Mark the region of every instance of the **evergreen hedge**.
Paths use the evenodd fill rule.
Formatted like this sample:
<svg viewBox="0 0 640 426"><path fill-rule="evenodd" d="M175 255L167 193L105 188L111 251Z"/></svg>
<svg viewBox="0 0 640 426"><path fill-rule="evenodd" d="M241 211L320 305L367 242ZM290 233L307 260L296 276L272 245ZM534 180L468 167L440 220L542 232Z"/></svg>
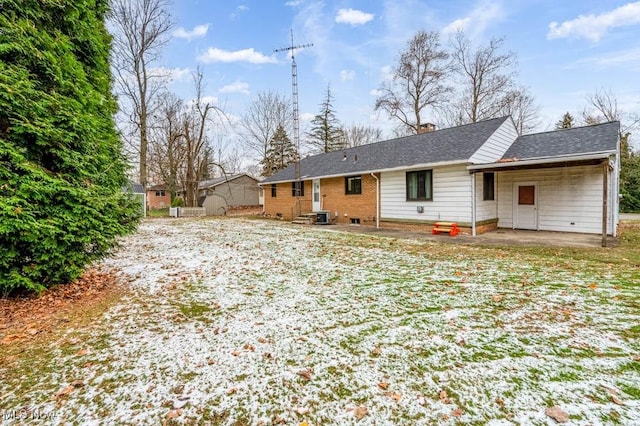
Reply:
<svg viewBox="0 0 640 426"><path fill-rule="evenodd" d="M114 121L117 106L111 92L111 75L109 65L110 37L104 25L109 0L3 0L0 12L0 293L6 295L18 289L38 291L55 284L69 282L78 277L88 264L103 257L115 245L117 237L133 231L139 219L137 203L120 189L126 184L126 164Z"/></svg>

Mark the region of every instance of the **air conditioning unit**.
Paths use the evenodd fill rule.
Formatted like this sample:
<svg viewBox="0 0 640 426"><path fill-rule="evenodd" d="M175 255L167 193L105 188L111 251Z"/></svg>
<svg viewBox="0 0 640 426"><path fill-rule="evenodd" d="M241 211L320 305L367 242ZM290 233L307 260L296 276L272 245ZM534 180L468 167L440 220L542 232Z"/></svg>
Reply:
<svg viewBox="0 0 640 426"><path fill-rule="evenodd" d="M328 211L318 211L316 215L316 224L326 225L329 224L330 212Z"/></svg>

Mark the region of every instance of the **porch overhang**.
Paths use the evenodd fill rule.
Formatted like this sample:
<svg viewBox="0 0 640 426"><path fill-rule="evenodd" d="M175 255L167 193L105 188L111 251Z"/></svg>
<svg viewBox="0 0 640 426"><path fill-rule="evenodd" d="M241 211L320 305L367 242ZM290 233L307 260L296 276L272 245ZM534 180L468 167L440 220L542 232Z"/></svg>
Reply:
<svg viewBox="0 0 640 426"><path fill-rule="evenodd" d="M515 170L550 168L578 166L598 165L608 161L611 155L615 155L615 152L600 152L581 155L577 155L560 157L547 157L527 159L515 159L493 163L469 165L467 168L471 174L482 172L493 172Z"/></svg>

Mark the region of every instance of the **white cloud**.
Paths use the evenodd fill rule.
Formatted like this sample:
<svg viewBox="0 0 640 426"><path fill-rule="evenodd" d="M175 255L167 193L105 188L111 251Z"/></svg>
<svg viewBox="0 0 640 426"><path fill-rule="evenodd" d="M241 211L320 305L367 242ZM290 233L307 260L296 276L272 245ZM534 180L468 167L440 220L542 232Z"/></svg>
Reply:
<svg viewBox="0 0 640 426"><path fill-rule="evenodd" d="M152 68L148 71L153 75L157 76L161 76L168 79L173 82L178 81L187 81L193 72L188 68L175 68L157 67Z"/></svg>
<svg viewBox="0 0 640 426"><path fill-rule="evenodd" d="M562 23L552 22L549 25L549 31L547 35L547 39L551 39L571 37L582 38L595 42L597 42L613 28L625 26L635 25L640 23L640 2L634 2L619 7L608 12L602 13L598 15L592 14L586 16L581 14L577 18Z"/></svg>
<svg viewBox="0 0 640 426"><path fill-rule="evenodd" d="M173 31L173 35L174 37L186 39L190 41L194 38L200 38L206 36L207 32L208 32L209 24L205 24L201 25L196 25L190 32L182 27L180 27Z"/></svg>
<svg viewBox="0 0 640 426"><path fill-rule="evenodd" d="M394 75L394 71L392 66L388 65L381 67L381 79L384 81L388 81L393 79Z"/></svg>
<svg viewBox="0 0 640 426"><path fill-rule="evenodd" d="M340 80L344 82L344 81L353 80L355 79L355 71L351 70L341 70L340 73Z"/></svg>
<svg viewBox="0 0 640 426"><path fill-rule="evenodd" d="M613 52L603 55L591 57L580 61L575 66L584 66L585 63L592 64L605 68L612 67L632 67L637 70L640 65L640 48L633 48L631 49Z"/></svg>
<svg viewBox="0 0 640 426"><path fill-rule="evenodd" d="M198 57L197 60L205 63L220 62L228 63L235 62L247 62L255 64L275 63L278 61L273 57L268 57L259 52L257 52L252 48L235 51L228 51L216 48L209 48L206 52Z"/></svg>
<svg viewBox="0 0 640 426"><path fill-rule="evenodd" d="M472 39L482 36L487 27L494 21L502 19L505 14L501 4L495 1L483 0L466 16L456 19L445 27L441 32L445 35L452 34L459 30L464 31Z"/></svg>
<svg viewBox="0 0 640 426"><path fill-rule="evenodd" d="M371 89L369 93L371 96L378 97L382 95L384 93L381 90L377 89Z"/></svg>
<svg viewBox="0 0 640 426"><path fill-rule="evenodd" d="M204 106L206 104L213 105L217 105L218 103L218 98L214 96L205 96L201 98L201 102Z"/></svg>
<svg viewBox="0 0 640 426"><path fill-rule="evenodd" d="M335 22L339 23L343 23L353 25L360 25L365 24L370 21L374 19L374 14L368 13L350 8L348 9L339 9L336 17Z"/></svg>
<svg viewBox="0 0 640 426"><path fill-rule="evenodd" d="M301 113L299 116L300 121L306 122L310 122L315 118L315 114L307 112L303 112L305 113Z"/></svg>
<svg viewBox="0 0 640 426"><path fill-rule="evenodd" d="M286 6L292 7L296 7L303 3L303 0L290 0L285 3Z"/></svg>
<svg viewBox="0 0 640 426"><path fill-rule="evenodd" d="M245 5L238 5L235 10L231 15L231 19L236 19L240 14L249 10L249 9L250 8Z"/></svg>
<svg viewBox="0 0 640 426"><path fill-rule="evenodd" d="M243 82L237 80L230 84L226 85L219 89L219 93L238 93L249 94L249 83Z"/></svg>

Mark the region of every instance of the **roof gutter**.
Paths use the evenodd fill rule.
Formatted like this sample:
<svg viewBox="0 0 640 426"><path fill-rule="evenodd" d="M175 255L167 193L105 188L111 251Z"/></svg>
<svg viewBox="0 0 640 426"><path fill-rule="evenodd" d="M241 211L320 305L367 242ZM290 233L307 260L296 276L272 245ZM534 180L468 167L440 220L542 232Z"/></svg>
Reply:
<svg viewBox="0 0 640 426"><path fill-rule="evenodd" d="M348 176L362 174L380 173L387 172L410 170L450 166L450 165L469 164L468 160L456 160L454 161L409 165L383 169L363 170L328 175L308 176L303 174L300 178L301 180L324 179ZM282 180L265 182L259 182L258 185L262 186L264 185L293 182L296 178Z"/></svg>
<svg viewBox="0 0 640 426"><path fill-rule="evenodd" d="M610 151L602 152L579 155L575 155L552 157L543 157L524 160L518 160L472 165L468 166L467 169L471 172L489 169L495 169L521 167L535 165L540 165L558 163L558 164L572 162L606 159L616 152Z"/></svg>

